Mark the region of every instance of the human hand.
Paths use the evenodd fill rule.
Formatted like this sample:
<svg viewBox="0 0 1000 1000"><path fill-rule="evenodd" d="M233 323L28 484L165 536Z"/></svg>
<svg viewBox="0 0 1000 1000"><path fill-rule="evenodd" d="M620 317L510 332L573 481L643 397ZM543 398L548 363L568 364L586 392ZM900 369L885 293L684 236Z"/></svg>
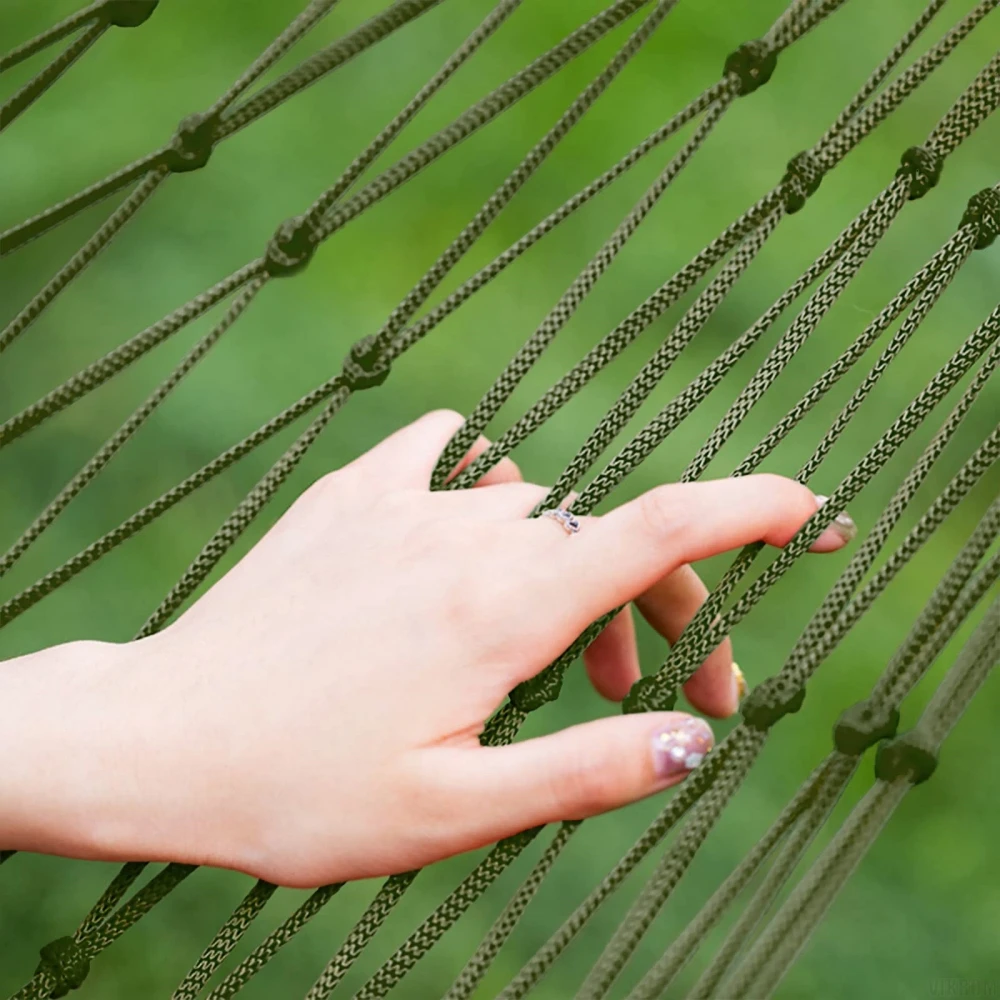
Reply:
<svg viewBox="0 0 1000 1000"><path fill-rule="evenodd" d="M592 816L679 783L711 746L712 732L704 721L677 711L600 719L505 747L481 747L477 736L510 689L553 661L592 620L630 600L667 640L675 641L707 594L689 563L755 540L784 545L817 509L817 498L800 483L770 475L660 487L604 515L582 518L582 531L570 537L548 518L525 519L547 490L524 482L512 460L504 459L471 490L431 492L427 485L437 457L463 418L438 410L396 433L354 462L314 483L248 554L174 623L148 639L119 646L81 643L87 662L63 666L60 683L69 696L54 754L72 757L66 776L31 820L9 821L2 845L106 859L168 860L235 868L280 884L306 886L404 871L546 822ZM586 651L586 668L597 691L619 701L640 675L631 611L627 607ZM727 639L684 687L690 703L705 714L723 717L737 710L739 695ZM813 546L815 552L839 549L850 537L850 520L838 519ZM487 448L481 438L464 464Z"/></svg>

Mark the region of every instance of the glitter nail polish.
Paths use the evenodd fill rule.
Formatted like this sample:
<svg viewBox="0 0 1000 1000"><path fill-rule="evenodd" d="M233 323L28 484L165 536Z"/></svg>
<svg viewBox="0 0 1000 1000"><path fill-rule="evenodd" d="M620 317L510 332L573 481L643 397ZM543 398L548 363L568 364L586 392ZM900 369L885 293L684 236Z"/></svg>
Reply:
<svg viewBox="0 0 1000 1000"><path fill-rule="evenodd" d="M661 728L653 735L653 755L656 774L662 779L668 779L687 773L699 765L715 741L710 727L701 719L689 717Z"/></svg>

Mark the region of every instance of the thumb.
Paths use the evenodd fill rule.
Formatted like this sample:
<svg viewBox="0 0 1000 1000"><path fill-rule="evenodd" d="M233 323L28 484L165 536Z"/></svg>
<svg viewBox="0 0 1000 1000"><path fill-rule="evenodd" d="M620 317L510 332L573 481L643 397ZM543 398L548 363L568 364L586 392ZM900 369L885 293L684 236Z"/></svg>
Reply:
<svg viewBox="0 0 1000 1000"><path fill-rule="evenodd" d="M455 818L453 851L469 850L535 826L563 820L581 819L605 812L678 784L698 765L715 741L706 721L677 711L611 717L576 725L556 733L504 747L439 747L426 752L437 757L433 770L440 792L451 801L447 813Z"/></svg>

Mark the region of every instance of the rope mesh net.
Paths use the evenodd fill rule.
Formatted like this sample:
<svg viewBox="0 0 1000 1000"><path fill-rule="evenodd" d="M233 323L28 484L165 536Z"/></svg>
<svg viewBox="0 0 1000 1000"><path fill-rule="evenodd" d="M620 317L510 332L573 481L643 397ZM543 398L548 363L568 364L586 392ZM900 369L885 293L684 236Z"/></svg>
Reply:
<svg viewBox="0 0 1000 1000"><path fill-rule="evenodd" d="M310 414L312 420L226 519L139 630L137 638L162 629L251 524L352 394L382 385L397 360L519 257L665 141L689 129L686 139L490 386L440 457L431 487L465 489L560 410L648 327L696 288L695 298L572 457L532 516L563 503L573 490L572 512L590 513L701 403L788 312L798 310L680 477L697 480L811 335L910 203L934 189L946 161L1000 106L1000 54L983 66L921 143L904 150L889 182L764 312L645 424L589 482L580 482L632 420L788 216L804 210L826 174L926 82L953 51L995 11L999 0L982 0L903 71L900 64L946 0L931 1L817 141L792 159L774 185L599 341L463 472L447 483L448 474L514 393L666 191L745 96L766 85L782 53L832 16L848 0L795 0L761 35L720 58L721 78L422 316L416 315L479 237L666 20L678 0L617 0L359 189L358 180L437 91L518 9L521 0L502 0L397 115L302 214L281 224L261 254L0 424L0 448L54 417L218 304L229 301L223 316L40 513L0 559L0 574L9 570L274 280L300 272L322 242L491 121L617 27L630 23L628 37L391 312L379 330L355 343L339 372L213 460L0 606L0 625L6 625L282 430ZM805 627L780 670L749 692L740 722L678 789L635 843L501 992L504 1000L526 996L613 892L677 828L625 916L581 983L578 996L596 1000L609 993L766 744L772 727L802 705L807 682L909 561L992 468L1000 455L1000 427L988 433L893 550L887 540L1000 363L1000 303L964 340L836 487L831 498L754 580L745 583L763 546L749 546L737 556L661 667L633 686L625 711L669 708L701 662L793 565L836 515L879 473L964 378L966 385ZM984 512L868 696L844 711L835 727L833 751L819 763L769 829L629 992L630 1000L660 998L754 879L757 887L688 995L692 998L770 996L908 790L931 776L942 743L1000 656L1000 600L995 598L914 727L897 734L901 704L1000 578L999 500ZM133 186L96 232L0 332L0 353L18 340L173 175L204 168L218 144L443 1L400 0L248 98L245 92L333 8L336 0L313 0L206 111L186 117L165 145L2 234L0 250L8 255L84 209ZM952 233L740 463L733 474L750 474L879 342L882 348L796 476L807 483L925 318L969 261L993 244L1000 229L999 185L971 194ZM550 832L533 829L498 843L354 995L369 1000L386 995L519 856L541 840L537 860L453 983L441 991L448 1000L470 998L581 823L573 820ZM74 932L44 946L37 969L15 1000L62 996L85 981L91 962L195 870L169 863L129 897L146 865L126 863ZM143 25L159 0L98 0L2 57L5 70L72 36L64 50L2 105L0 127L19 117L112 28ZM530 713L558 697L566 669L615 615L613 611L593 624L543 673L519 686L486 726L484 744L511 742ZM320 1000L334 991L419 875L411 872L387 879L306 996ZM252 887L175 989L174 1000L199 998L276 891L263 880ZM233 996L337 894L340 884L316 889L206 994L213 1000ZM876 782L772 914L773 908L869 750L874 749Z"/></svg>

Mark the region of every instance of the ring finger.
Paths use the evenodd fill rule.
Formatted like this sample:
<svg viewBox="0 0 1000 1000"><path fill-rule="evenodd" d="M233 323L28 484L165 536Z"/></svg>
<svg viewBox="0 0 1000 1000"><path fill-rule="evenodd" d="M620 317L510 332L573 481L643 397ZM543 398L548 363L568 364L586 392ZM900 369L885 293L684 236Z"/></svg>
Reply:
<svg viewBox="0 0 1000 1000"><path fill-rule="evenodd" d="M693 568L689 565L683 565L662 578L635 600L635 604L652 627L672 644L676 643L683 631L701 607L708 595L708 589ZM719 718L728 717L738 709L740 697L738 675L733 668L732 644L727 636L709 656L684 686L685 695L693 707L707 715Z"/></svg>

